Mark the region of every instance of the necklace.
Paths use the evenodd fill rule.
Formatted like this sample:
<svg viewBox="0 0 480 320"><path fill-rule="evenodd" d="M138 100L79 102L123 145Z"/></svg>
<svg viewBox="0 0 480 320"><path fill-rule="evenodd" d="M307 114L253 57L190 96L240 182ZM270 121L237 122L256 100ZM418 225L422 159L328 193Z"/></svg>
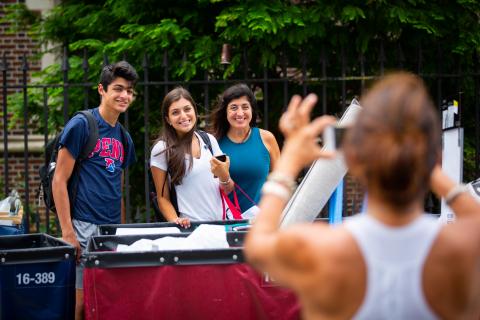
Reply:
<svg viewBox="0 0 480 320"><path fill-rule="evenodd" d="M235 142L236 143L244 143L249 137L251 133L251 127L249 127L249 129L245 135L240 139L239 139L231 134L233 133L227 133L227 135L231 141Z"/></svg>

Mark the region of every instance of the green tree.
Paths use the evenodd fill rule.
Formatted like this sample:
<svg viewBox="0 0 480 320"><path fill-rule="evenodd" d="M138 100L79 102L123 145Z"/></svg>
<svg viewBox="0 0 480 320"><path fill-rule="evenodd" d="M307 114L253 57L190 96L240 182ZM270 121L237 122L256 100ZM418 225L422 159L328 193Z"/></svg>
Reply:
<svg viewBox="0 0 480 320"><path fill-rule="evenodd" d="M86 1L64 0L45 17L31 15L23 4L12 5L6 19L15 19L19 27L26 28L43 43L53 45L49 50L61 56L65 45L68 49L70 70L69 81L75 84L84 81L82 59L86 51L90 72L87 79L93 92L100 68L106 55L112 61L127 57L142 74L144 55L148 56L150 80L157 81L164 79L165 63L168 59L168 79L185 82L205 79L241 79L245 74L252 78L261 78L265 70L270 77L284 77L286 69L292 88L289 93L301 92L303 78L294 76L303 69L308 77L309 91L319 91L326 82L328 87L328 113L341 111L340 103L342 72L354 76L379 76L381 72L401 67L427 75L437 74L478 73L475 58L480 47L480 2L473 0L399 0L340 1L326 0L170 0L166 1L146 0L90 0ZM467 179L473 179L474 161L474 76L442 79L442 97L454 97L462 90L465 116L467 157L465 175ZM48 92L50 110L54 112L49 121L49 129L53 130L63 123L62 113L63 88L50 88ZM280 84L271 84L270 98L272 109L264 117L275 123L284 104ZM159 128L159 107L163 92L154 86L150 91L152 120L149 137L154 138ZM42 92L30 90L31 121L42 131L44 126L40 123ZM41 72L39 76L43 83L62 83L62 69L59 63ZM82 109L84 87L73 87L68 90L72 109ZM346 80L346 92L350 97L361 93L365 78ZM224 42L232 46L231 62L227 67L219 64L221 49ZM142 112L130 114L131 127L144 128ZM142 157L142 130L135 130L134 140ZM438 81L435 77L425 77L436 99ZM21 101L13 99L10 105L16 116L21 117ZM326 52L328 79L322 78L322 49ZM198 102L204 98L201 86L190 85ZM144 87L140 87L134 108L142 108ZM90 94L91 104L98 102L95 94ZM213 89L212 96L222 89L221 85ZM359 57L365 58L365 65L361 66ZM342 69L345 60L350 63ZM210 106L203 106L202 113ZM141 196L134 201L143 201Z"/></svg>

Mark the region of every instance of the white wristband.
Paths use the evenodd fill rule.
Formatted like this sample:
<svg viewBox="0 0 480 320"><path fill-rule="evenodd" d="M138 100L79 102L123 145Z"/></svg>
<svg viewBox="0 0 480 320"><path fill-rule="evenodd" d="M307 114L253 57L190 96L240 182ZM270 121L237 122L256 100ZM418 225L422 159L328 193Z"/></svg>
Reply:
<svg viewBox="0 0 480 320"><path fill-rule="evenodd" d="M293 177L284 173L277 171L272 171L267 178L268 181L272 181L283 185L287 188L292 192L295 190L297 185Z"/></svg>
<svg viewBox="0 0 480 320"><path fill-rule="evenodd" d="M280 183L273 181L266 181L263 186L262 189L262 194L266 195L267 194L273 195L287 201L289 200L291 195L291 191L284 185Z"/></svg>
<svg viewBox="0 0 480 320"><path fill-rule="evenodd" d="M460 194L468 191L468 189L467 185L463 184L458 184L452 188L445 196L444 198L447 205L450 205Z"/></svg>

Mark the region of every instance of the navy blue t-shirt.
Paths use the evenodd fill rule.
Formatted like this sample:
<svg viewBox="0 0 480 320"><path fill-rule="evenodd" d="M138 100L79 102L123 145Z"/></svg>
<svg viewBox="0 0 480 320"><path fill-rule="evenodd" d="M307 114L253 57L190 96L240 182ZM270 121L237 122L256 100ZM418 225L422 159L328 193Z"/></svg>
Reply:
<svg viewBox="0 0 480 320"><path fill-rule="evenodd" d="M100 116L99 109L95 108L92 113L97 120L99 132L99 138L93 151L87 159L83 160L77 175L78 180L77 191L73 206L72 216L76 219L96 224L116 224L121 222L121 178L123 169L136 161L135 150L131 137L127 133L128 143L128 151L123 141L119 122L113 127ZM77 159L88 140L89 131L87 119L82 115L76 115L66 125L59 141L60 147L66 147L73 157Z"/></svg>

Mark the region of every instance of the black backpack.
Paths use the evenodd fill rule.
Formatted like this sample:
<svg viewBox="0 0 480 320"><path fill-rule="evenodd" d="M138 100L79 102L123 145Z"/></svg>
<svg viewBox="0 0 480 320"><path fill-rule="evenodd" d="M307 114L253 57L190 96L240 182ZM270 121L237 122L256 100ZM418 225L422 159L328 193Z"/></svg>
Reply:
<svg viewBox="0 0 480 320"><path fill-rule="evenodd" d="M50 159L48 163L40 167L39 172L41 182L40 184L39 197L42 198L47 210L56 211L52 190L52 186L53 178L56 166L56 162L58 154L58 143L63 131L63 130L48 142L45 151L45 159ZM78 173L83 160L85 160L94 149L99 138L99 131L97 121L91 110L83 110L75 113L72 118L79 113L86 118L88 123L89 133L88 139L76 161L70 178L68 184L68 191L70 202L70 206L73 207L74 201L76 196L78 179L73 179ZM125 153L128 154L128 143L127 134L125 128L120 124Z"/></svg>
<svg viewBox="0 0 480 320"><path fill-rule="evenodd" d="M149 171L150 198L153 210L154 210L155 220L159 222L162 222L166 221L158 205L157 196L155 186L153 182L153 179L151 175L151 171ZM170 201L178 214L178 203L176 193L175 186L169 183ZM213 150L211 142L207 132L200 130L195 131L199 134L203 141L210 151L213 156Z"/></svg>

